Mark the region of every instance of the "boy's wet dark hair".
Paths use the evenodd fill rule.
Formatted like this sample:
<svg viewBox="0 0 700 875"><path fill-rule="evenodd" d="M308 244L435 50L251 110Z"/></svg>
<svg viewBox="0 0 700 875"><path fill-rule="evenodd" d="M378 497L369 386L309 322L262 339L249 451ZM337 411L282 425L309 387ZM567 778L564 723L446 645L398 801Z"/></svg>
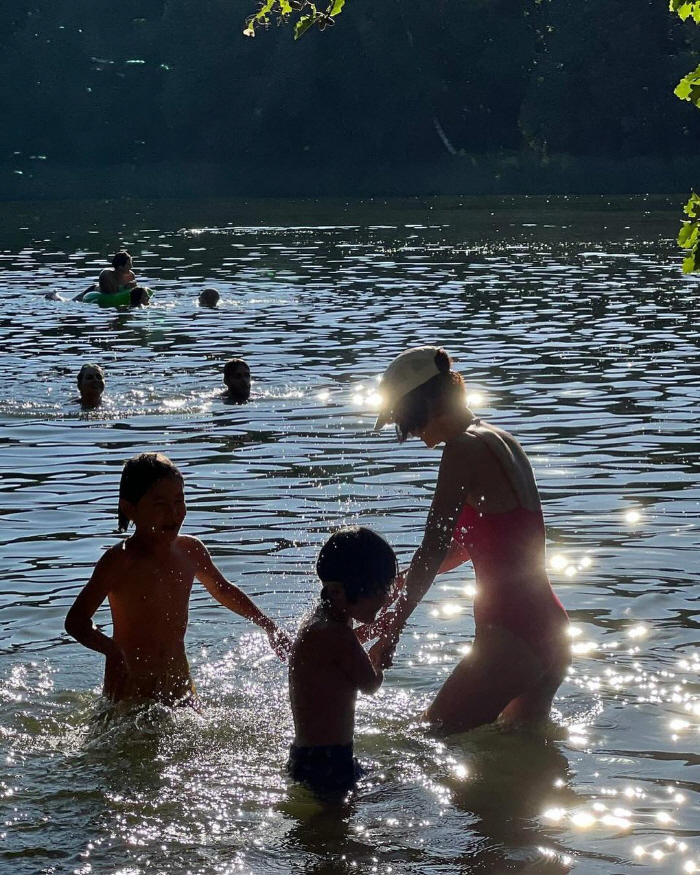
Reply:
<svg viewBox="0 0 700 875"><path fill-rule="evenodd" d="M133 457L126 462L121 477L119 491L119 498L135 505L154 484L168 477L173 477L183 482L182 474L175 464L162 453L142 453ZM123 533L127 530L130 520L120 509L118 513L118 530Z"/></svg>
<svg viewBox="0 0 700 875"><path fill-rule="evenodd" d="M224 383L240 365L250 369L248 364L243 358L233 358L225 363L223 370Z"/></svg>
<svg viewBox="0 0 700 875"><path fill-rule="evenodd" d="M211 287L209 288L205 288L199 295L198 301L201 306L210 307L212 308L216 306L220 300L220 295L217 289Z"/></svg>
<svg viewBox="0 0 700 875"><path fill-rule="evenodd" d="M324 585L321 592L321 599L326 598L326 584L333 582L342 584L348 602L355 603L363 597L372 596L379 592L388 593L392 582L398 573L398 563L393 550L383 538L366 527L354 526L341 529L333 533L322 547L317 560L316 569L318 577Z"/></svg>
<svg viewBox="0 0 700 875"><path fill-rule="evenodd" d="M113 256L112 261L112 265L114 268L123 267L127 266L131 260L130 254L126 251L123 250L118 252Z"/></svg>
<svg viewBox="0 0 700 875"><path fill-rule="evenodd" d="M139 306L148 306L150 300L148 292L145 287L138 286L131 289L130 296L130 306L134 307Z"/></svg>
<svg viewBox="0 0 700 875"><path fill-rule="evenodd" d="M451 369L451 361L447 353L441 349L435 355L435 363L440 373L398 399L393 408L392 413L399 442L405 442L410 435L423 428L431 417L456 410L464 410L466 405L466 389L461 375Z"/></svg>

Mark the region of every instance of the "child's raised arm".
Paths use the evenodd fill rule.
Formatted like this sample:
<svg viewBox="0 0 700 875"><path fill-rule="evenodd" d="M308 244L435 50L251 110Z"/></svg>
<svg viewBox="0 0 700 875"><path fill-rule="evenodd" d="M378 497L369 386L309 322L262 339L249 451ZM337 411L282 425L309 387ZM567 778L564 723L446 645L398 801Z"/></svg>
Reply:
<svg viewBox="0 0 700 875"><path fill-rule="evenodd" d="M227 580L213 562L207 549L198 539L190 537L188 541L188 548L196 562L196 576L212 596L223 605L235 613L253 622L265 631L276 654L282 659L286 659L291 649L291 641L285 633L279 629L273 620L265 615L242 590Z"/></svg>

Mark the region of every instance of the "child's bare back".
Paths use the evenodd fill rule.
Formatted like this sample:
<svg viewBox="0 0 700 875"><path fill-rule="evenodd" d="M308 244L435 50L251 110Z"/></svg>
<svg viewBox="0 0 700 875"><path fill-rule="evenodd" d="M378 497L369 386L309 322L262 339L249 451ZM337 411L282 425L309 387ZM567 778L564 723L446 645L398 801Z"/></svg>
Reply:
<svg viewBox="0 0 700 875"><path fill-rule="evenodd" d="M332 619L323 604L318 606L301 627L292 649L289 666L290 696L295 723L295 742L298 746L341 745L349 744L353 742L355 705L358 690L367 693L375 692L381 682L381 675L377 673L349 624Z"/></svg>
<svg viewBox="0 0 700 875"><path fill-rule="evenodd" d="M396 557L387 543L372 531L362 527L351 527L334 533L321 550L317 564L317 573L323 585L319 604L301 626L290 655L289 686L295 733L287 767L290 777L316 791L344 792L351 788L361 771L353 754L354 717L357 693L373 694L383 682L384 652L379 648L366 654L353 629L353 621L372 623L380 609L386 604L390 587L397 574Z"/></svg>

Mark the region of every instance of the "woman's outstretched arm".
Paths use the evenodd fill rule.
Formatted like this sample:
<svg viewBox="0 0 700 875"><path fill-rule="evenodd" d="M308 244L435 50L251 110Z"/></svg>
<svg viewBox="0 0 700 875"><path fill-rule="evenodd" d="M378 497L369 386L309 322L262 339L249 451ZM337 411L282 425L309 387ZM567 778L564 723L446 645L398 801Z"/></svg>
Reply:
<svg viewBox="0 0 700 875"><path fill-rule="evenodd" d="M406 576L405 584L394 611L388 613L382 618L380 634L387 647L395 647L402 629L413 611L428 591L436 575L443 565L451 545L455 526L462 509L469 496L472 442L470 437L465 435L444 448L435 492L429 513L422 542L414 556ZM466 558L463 553L459 555L455 552L450 558L449 567L455 567Z"/></svg>

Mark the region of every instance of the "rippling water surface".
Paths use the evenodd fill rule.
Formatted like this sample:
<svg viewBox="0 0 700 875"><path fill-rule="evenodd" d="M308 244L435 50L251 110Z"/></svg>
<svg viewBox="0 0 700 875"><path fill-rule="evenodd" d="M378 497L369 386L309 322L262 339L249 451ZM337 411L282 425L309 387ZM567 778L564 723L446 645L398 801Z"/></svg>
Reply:
<svg viewBox="0 0 700 875"><path fill-rule="evenodd" d="M3 310L0 320L0 449L3 579L0 605L1 852L2 872L226 875L230 873L564 873L691 872L700 867L700 636L698 598L698 307L697 279L682 277L672 239L677 226L677 200L542 199L340 203L129 202L1 205ZM344 808L327 808L285 781L282 768L292 731L283 670L260 635L195 586L188 640L194 676L206 706L202 716L151 709L105 716L99 708L100 658L63 634L63 616L99 556L116 538L116 490L123 461L138 451L163 450L184 471L189 509L185 530L204 539L224 573L291 629L314 600L313 559L329 529L358 520L384 533L406 563L419 542L440 455L414 442L398 447L389 430L374 436L368 398L383 367L405 346L444 343L465 377L478 414L515 432L533 459L546 513L550 574L573 622L574 665L556 700L555 726L546 738L488 728L438 741L423 735L415 720L470 640L473 574L466 566L439 580L416 612L382 690L359 704L356 748L370 775ZM126 313L43 299L53 289L70 296L84 288L119 244L132 250L137 276L157 291L152 307ZM242 354L252 366L254 399L246 406L231 406L220 398L222 362ZM75 375L86 360L106 369L106 401L97 411L83 413L75 400ZM205 285L216 285L224 299L217 310L198 309L195 297ZM110 629L104 608L96 619Z"/></svg>

